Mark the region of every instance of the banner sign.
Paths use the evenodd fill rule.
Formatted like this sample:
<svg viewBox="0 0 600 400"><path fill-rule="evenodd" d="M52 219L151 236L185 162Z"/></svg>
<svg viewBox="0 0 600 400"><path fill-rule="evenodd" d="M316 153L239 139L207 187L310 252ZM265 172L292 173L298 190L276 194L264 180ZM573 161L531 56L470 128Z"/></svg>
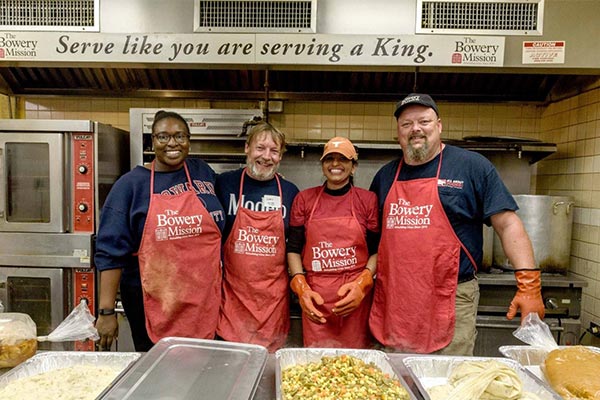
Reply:
<svg viewBox="0 0 600 400"><path fill-rule="evenodd" d="M474 36L418 35L391 36L387 35L270 34L115 34L48 32L0 32L0 61L28 61L76 63L80 62L202 64L270 64L408 66L504 66L505 37Z"/></svg>

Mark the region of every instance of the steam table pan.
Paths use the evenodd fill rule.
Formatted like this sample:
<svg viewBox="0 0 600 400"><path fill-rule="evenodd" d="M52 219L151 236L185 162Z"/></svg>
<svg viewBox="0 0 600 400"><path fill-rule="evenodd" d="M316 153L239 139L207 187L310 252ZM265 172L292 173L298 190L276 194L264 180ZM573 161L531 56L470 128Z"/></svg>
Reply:
<svg viewBox="0 0 600 400"><path fill-rule="evenodd" d="M448 383L448 378L456 366L463 362L472 361L487 361L494 360L505 364L516 371L523 384L523 390L533 393L543 400L561 400L561 397L557 394L545 383L529 372L516 361L504 358L484 357L439 356L416 356L403 358L403 362L425 400L431 399L427 391L430 387L441 385Z"/></svg>
<svg viewBox="0 0 600 400"><path fill-rule="evenodd" d="M547 355L551 350L547 348L527 345L506 345L499 347L499 351L502 355L518 362L526 369L546 383L546 379L541 369L541 365L544 361ZM591 346L584 346L588 349L595 352L600 353L600 348ZM559 348L564 348L569 346L559 346Z"/></svg>
<svg viewBox="0 0 600 400"><path fill-rule="evenodd" d="M231 399L241 400L252 398L256 390L266 362L268 351L263 346L211 340L169 337L162 339L114 384L100 395L98 399L128 400L168 399L173 400L212 399L210 400Z"/></svg>
<svg viewBox="0 0 600 400"><path fill-rule="evenodd" d="M282 377L282 370L288 367L316 362L320 361L323 356L335 357L345 355L352 356L362 360L368 363L373 362L381 371L398 380L404 389L406 389L411 400L416 400L417 398L401 375L395 371L386 353L376 350L353 349L331 348L284 348L275 352L276 364L276 400L282 400L283 393L281 389Z"/></svg>

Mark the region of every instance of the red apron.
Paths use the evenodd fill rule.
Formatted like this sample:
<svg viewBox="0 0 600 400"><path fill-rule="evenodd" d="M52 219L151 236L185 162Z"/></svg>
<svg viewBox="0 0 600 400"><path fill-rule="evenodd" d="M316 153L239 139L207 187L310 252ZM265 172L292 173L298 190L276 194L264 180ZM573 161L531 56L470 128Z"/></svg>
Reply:
<svg viewBox="0 0 600 400"><path fill-rule="evenodd" d="M220 230L207 210L194 191L187 166L184 162L189 190L175 195L154 194L154 161L151 169L150 190L150 202L142 239L138 253L147 331L151 340L155 342L164 337L173 336L213 339L215 334L221 296L220 246L221 238Z"/></svg>
<svg viewBox="0 0 600 400"><path fill-rule="evenodd" d="M239 198L240 202L230 235L226 241L223 249L225 276L223 283L223 298L217 333L226 340L263 345L273 352L284 345L290 328L289 292L288 287L289 282L286 262L283 211L283 200L279 178L275 174L282 206L279 210L265 211L253 211L243 207L242 196L244 178L246 171L244 170L241 177Z"/></svg>
<svg viewBox="0 0 600 400"><path fill-rule="evenodd" d="M371 345L368 329L368 321L372 292L365 296L360 306L348 316L342 317L333 314L331 310L340 298L336 293L342 285L356 279L364 269L369 257L365 235L356 217L353 202L353 188L347 195L351 202L351 215L344 217L312 218L324 189L324 185L316 199L305 227L306 241L302 256L303 264L306 271L306 279L311 288L320 294L324 300L324 304L317 307L328 321L324 324L317 324L302 314L303 336L304 346L311 347L366 348Z"/></svg>
<svg viewBox="0 0 600 400"><path fill-rule="evenodd" d="M402 165L401 161L384 205L382 234L378 254L377 276L369 324L373 334L380 343L405 352L430 353L448 345L453 338L455 323L455 302L461 247L465 250L471 261L475 264L470 254L457 237L443 209L438 192L438 180L442 162L441 151L436 177L403 181L397 180Z"/></svg>

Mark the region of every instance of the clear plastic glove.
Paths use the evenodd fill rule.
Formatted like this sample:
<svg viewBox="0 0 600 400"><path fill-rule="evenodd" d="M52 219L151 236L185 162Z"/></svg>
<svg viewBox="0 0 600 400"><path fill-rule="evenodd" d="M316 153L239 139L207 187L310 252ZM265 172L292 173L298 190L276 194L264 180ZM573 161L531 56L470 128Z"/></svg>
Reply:
<svg viewBox="0 0 600 400"><path fill-rule="evenodd" d="M541 321L536 313L531 313L522 319L522 325L514 331L513 334L516 338L532 346L541 347L549 351L558 348L558 346L551 331L549 326L545 322Z"/></svg>
<svg viewBox="0 0 600 400"><path fill-rule="evenodd" d="M303 311L312 322L323 324L327 322L324 316L315 306L315 304L319 306L323 305L324 301L321 295L315 291L313 291L306 281L305 277L301 274L297 274L292 279L290 283L291 288L298 297L300 305Z"/></svg>
<svg viewBox="0 0 600 400"><path fill-rule="evenodd" d="M98 340L99 338L98 332L94 326L94 318L91 314L88 305L83 299L64 320L51 332L46 336L38 336L37 341L45 341L58 342L84 340L88 339L93 340Z"/></svg>
<svg viewBox="0 0 600 400"><path fill-rule="evenodd" d="M337 293L338 296L343 298L334 304L332 312L339 316L347 316L360 306L361 302L371 289L373 286L373 281L371 273L368 269L365 269L356 280L346 283L340 287Z"/></svg>
<svg viewBox="0 0 600 400"><path fill-rule="evenodd" d="M545 314L545 309L541 294L541 276L539 270L521 270L515 271L515 275L517 282L517 291L509 307L508 313L506 315L507 319L512 320L515 316L519 308L521 311L521 320L530 313L537 313L540 318L543 319Z"/></svg>

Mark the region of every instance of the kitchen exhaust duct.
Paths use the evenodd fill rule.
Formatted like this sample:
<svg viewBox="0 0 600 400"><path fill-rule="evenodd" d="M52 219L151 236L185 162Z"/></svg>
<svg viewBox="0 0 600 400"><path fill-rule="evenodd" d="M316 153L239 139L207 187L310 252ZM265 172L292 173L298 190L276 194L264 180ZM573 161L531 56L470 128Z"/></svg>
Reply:
<svg viewBox="0 0 600 400"><path fill-rule="evenodd" d="M194 7L194 32L250 32L254 33L258 32L297 33L316 33L316 16L317 0L256 0L252 1L238 0L195 0Z"/></svg>
<svg viewBox="0 0 600 400"><path fill-rule="evenodd" d="M99 32L99 0L0 0L0 31L82 31Z"/></svg>
<svg viewBox="0 0 600 400"><path fill-rule="evenodd" d="M416 33L455 34L520 35L543 35L543 20L544 0L506 0L502 1L484 0L461 1L453 0L417 0Z"/></svg>

